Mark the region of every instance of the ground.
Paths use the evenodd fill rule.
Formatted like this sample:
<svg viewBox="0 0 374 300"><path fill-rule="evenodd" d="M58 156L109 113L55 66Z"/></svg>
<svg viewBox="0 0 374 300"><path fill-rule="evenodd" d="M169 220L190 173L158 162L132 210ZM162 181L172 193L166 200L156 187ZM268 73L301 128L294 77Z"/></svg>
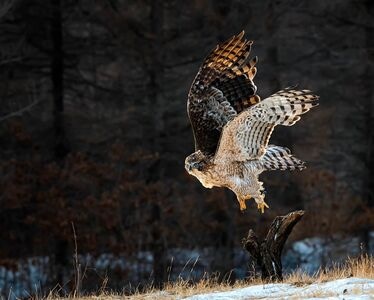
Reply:
<svg viewBox="0 0 374 300"><path fill-rule="evenodd" d="M245 288L236 289L231 291L205 294L196 295L184 299L193 300L200 300L215 299L219 300L240 299L319 299L317 298L326 299L374 299L374 280L353 277L351 278L334 280L329 282L298 286L293 284L286 284L282 283L274 284L266 284L256 285Z"/></svg>
<svg viewBox="0 0 374 300"><path fill-rule="evenodd" d="M139 291L130 296L115 294L108 292L101 292L99 295L83 297L76 297L80 292L75 292L68 298L73 298L76 300L94 300L98 299L102 300L127 299L131 300L152 299L168 300L175 299L204 300L210 299L225 300L231 299L235 300L248 299L361 299L374 299L374 259L372 256L364 255L354 259L349 259L343 264L337 264L331 268L322 268L311 276L306 273L297 270L292 273L285 276L282 283L263 283L259 277L238 281L233 284L219 280L219 276L206 278L193 283L183 279L167 283L161 291L154 288L150 287L144 291ZM62 299L51 294L48 298L49 300Z"/></svg>
<svg viewBox="0 0 374 300"><path fill-rule="evenodd" d="M80 298L80 300L94 300L98 299L107 300L120 300L124 299L135 300L145 299L148 300L152 299L169 300L173 299L204 300L233 300L256 299L340 299L348 300L351 299L374 299L374 279L351 277L331 281L308 284L275 283L263 284L257 284L242 288L233 288L227 291L212 291L185 297L184 293L178 294L177 290L171 291L157 291L131 296L124 296L106 295L91 297ZM218 286L217 289L223 288Z"/></svg>

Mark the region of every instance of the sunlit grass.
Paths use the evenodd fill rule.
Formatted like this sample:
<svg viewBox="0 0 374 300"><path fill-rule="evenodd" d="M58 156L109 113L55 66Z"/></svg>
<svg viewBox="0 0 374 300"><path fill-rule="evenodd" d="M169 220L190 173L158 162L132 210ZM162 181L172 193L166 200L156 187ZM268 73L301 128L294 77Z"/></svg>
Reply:
<svg viewBox="0 0 374 300"><path fill-rule="evenodd" d="M348 258L344 264L336 265L330 268L325 268L321 269L312 276L300 271L296 271L286 276L284 282L288 283L297 284L309 284L317 282L324 282L342 278L355 277L374 279L374 256L364 255L357 258Z"/></svg>
<svg viewBox="0 0 374 300"><path fill-rule="evenodd" d="M248 287L254 285L263 284L260 277L243 280L238 280L232 283L227 280L220 280L220 276L216 275L210 275L196 282L181 279L171 282L167 282L162 290L157 289L151 286L141 290L137 290L130 296L107 292L102 292L98 295L82 297L68 297L64 299L77 299L81 300L96 299L112 300L117 299L129 299L133 300L148 299L159 299L164 300L173 299L190 296L197 294L216 292L229 291L234 289ZM284 277L283 283L293 284L298 286L303 285L308 285L314 283L320 283L344 278L355 277L374 279L374 257L366 255L356 258L349 258L344 264L336 265L330 268L321 269L312 276L298 270ZM47 299L58 299L58 297L51 295Z"/></svg>

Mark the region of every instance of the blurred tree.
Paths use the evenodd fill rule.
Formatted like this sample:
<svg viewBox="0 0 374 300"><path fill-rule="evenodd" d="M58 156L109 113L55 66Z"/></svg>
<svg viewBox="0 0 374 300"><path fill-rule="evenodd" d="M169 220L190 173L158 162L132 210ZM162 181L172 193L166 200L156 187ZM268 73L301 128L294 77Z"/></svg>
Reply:
<svg viewBox="0 0 374 300"><path fill-rule="evenodd" d="M52 46L51 55L51 73L52 85L53 105L55 140L55 154L57 159L63 159L69 151L68 141L65 133L63 117L64 105L64 51L63 30L62 9L60 0L51 0L51 16L49 17L50 21Z"/></svg>
<svg viewBox="0 0 374 300"><path fill-rule="evenodd" d="M364 118L365 118L363 131L367 139L363 156L365 172L363 183L363 195L368 209L366 209L367 218L364 218L363 223L364 221L361 241L366 253L370 253L374 249L370 249L370 232L373 228L374 224L370 221L374 212L374 148L374 99L374 89L372 83L374 80L374 26L370 26L370 22L358 26L363 26L365 31L365 45L367 60L366 66L361 79L364 87L363 91L364 105L359 107L363 110ZM362 9L367 12L367 17L363 20L365 21L374 15L374 3L371 1L364 1Z"/></svg>
<svg viewBox="0 0 374 300"><path fill-rule="evenodd" d="M29 256L45 255L65 266L52 281L67 282L71 273L71 254L73 250L72 220L75 224L79 251L96 257L103 253L112 253L133 263L153 256L153 278L146 267L116 271L111 287L121 289L125 281L146 282L150 277L159 285L165 278L168 250L217 247L206 269L224 273L232 269L235 248L249 227L260 233L275 216L297 208L306 208L305 226L296 229L298 238L313 235L333 235L339 232L367 232L372 230L372 211L368 206L372 201L372 108L372 5L370 1L255 1L147 1L109 0L91 1L32 0L5 2L5 9L0 9L0 144L0 258L16 259ZM277 130L272 142L294 148L295 155L308 162L308 169L300 173L273 173L266 178L271 209L263 215L258 214L251 203L246 213L240 214L231 193L221 189L206 190L184 171L184 158L193 151L193 139L185 108L188 89L203 59L215 45L245 28L248 38L255 40L252 52L260 57L256 82L263 98L280 88L296 83L321 95L321 107L290 130ZM94 290L99 279L95 271L88 270L91 286ZM51 262L51 274L56 275L56 266Z"/></svg>

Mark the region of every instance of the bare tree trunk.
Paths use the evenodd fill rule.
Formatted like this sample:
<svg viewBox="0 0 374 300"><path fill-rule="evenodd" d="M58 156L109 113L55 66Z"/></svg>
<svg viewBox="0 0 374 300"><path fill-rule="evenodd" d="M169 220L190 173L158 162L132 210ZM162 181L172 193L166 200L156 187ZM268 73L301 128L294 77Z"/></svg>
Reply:
<svg viewBox="0 0 374 300"><path fill-rule="evenodd" d="M374 161L373 146L374 110L374 104L373 106L374 98L372 83L374 79L374 70L373 72L374 64L374 32L372 28L366 27L365 29L366 43L366 47L368 60L362 80L364 84L365 94L365 105L364 110L366 122L365 127L366 130L365 135L367 139L364 161L365 161L366 175L364 178L363 186L364 198L366 201L366 205L370 208L374 208ZM361 233L361 251L365 253L369 253L371 252L369 240L370 226L365 226ZM370 14L374 12L374 4L371 0L366 0L365 5L366 11Z"/></svg>
<svg viewBox="0 0 374 300"><path fill-rule="evenodd" d="M164 8L163 1L157 0L151 1L150 23L151 25L150 52L150 56L151 65L149 69L150 83L150 88L149 101L154 104L150 105L153 122L152 152L162 152L160 145L160 135L162 131L163 124L161 108L162 104L161 86L160 82L163 73L162 58L163 26L163 21ZM154 280L154 286L161 288L167 276L166 271L167 267L166 258L166 248L162 224L162 209L159 203L154 203L152 209L152 216L153 220L152 229L152 250L154 258L153 268ZM157 159L150 175L152 181L158 181L162 176L162 169L161 160ZM160 107L157 111L151 107Z"/></svg>
<svg viewBox="0 0 374 300"><path fill-rule="evenodd" d="M54 151L56 160L61 163L64 159L68 151L64 128L63 116L64 106L63 98L64 94L64 83L63 85L64 73L63 42L61 0L51 0L51 36L52 44L51 71L53 103L54 131L55 136ZM60 238L56 237L55 244L56 283L57 284L64 285L64 271L68 263L68 245L66 241Z"/></svg>
<svg viewBox="0 0 374 300"><path fill-rule="evenodd" d="M63 98L64 94L64 63L63 42L61 0L52 0L51 32L52 36L51 37L53 46L51 64L51 75L53 87L53 101L54 105L53 109L54 121L55 145L55 155L58 160L63 159L68 152L67 140L65 135L63 115L64 107L64 102Z"/></svg>
<svg viewBox="0 0 374 300"><path fill-rule="evenodd" d="M285 216L277 216L272 223L265 239L260 243L256 235L252 229L249 229L248 236L242 240L244 247L256 261L257 265L261 268L262 276L262 281L274 281L283 280L282 271L281 254L285 243L293 228L300 220L304 214L304 211L295 211L290 213Z"/></svg>
<svg viewBox="0 0 374 300"><path fill-rule="evenodd" d="M211 268L219 273L218 280L232 283L235 281L236 277L235 271L232 269L234 257L234 252L235 226L234 221L233 210L220 209L214 213L214 218L220 225L220 230L217 230L212 238L214 241L214 246L215 252L213 256L215 258L212 262Z"/></svg>
<svg viewBox="0 0 374 300"><path fill-rule="evenodd" d="M277 37L277 25L276 20L277 20L274 1L270 1L268 5L267 14L265 19L266 23L266 29L268 34L268 38L272 41L270 44L273 45L269 47L267 51L267 58L270 62L269 66L270 65L273 70L270 72L271 76L270 81L271 87L275 90L273 91L278 91L281 87L281 86L278 74L279 59L278 58L278 45L276 35Z"/></svg>

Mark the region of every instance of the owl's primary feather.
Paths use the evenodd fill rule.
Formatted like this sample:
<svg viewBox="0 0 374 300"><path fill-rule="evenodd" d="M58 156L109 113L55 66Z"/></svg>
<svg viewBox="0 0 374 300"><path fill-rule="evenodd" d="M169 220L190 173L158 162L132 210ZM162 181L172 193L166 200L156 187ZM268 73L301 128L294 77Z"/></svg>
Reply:
<svg viewBox="0 0 374 300"><path fill-rule="evenodd" d="M241 211L246 208L245 201L253 197L262 213L267 205L264 200L263 183L258 180L259 174L266 170L302 170L305 163L294 157L287 148L268 144L272 132L276 125L292 126L299 120L302 115L318 104L318 97L308 90L296 90L292 88L281 90L260 102L258 97L253 97L255 89L252 80L256 70L254 66L255 60L248 60L249 52L248 48L253 42L242 41L243 34L240 34L219 46L208 56L200 70L191 88L188 101L188 110L194 134L196 151L185 159L185 168L190 174L198 178L201 183L207 188L218 187L227 187L235 193L239 202ZM252 102L245 102L249 99L256 99ZM246 79L243 83L239 84L240 80ZM248 89L247 93L241 91Z"/></svg>
<svg viewBox="0 0 374 300"><path fill-rule="evenodd" d="M215 153L223 126L238 113L259 101L259 97L255 94L257 89L253 81L256 71L256 66L257 58L249 58L252 42L243 39L244 31L216 47L207 57L201 67L192 84L188 97L187 110L192 126L195 142L195 150L200 150L207 155L212 155Z"/></svg>

